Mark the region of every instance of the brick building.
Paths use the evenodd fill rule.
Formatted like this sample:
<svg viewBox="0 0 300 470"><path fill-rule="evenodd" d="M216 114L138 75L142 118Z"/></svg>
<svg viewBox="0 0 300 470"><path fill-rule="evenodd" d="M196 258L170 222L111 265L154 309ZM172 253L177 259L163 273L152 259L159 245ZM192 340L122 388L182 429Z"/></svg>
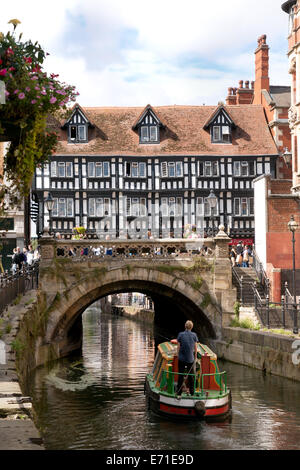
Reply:
<svg viewBox="0 0 300 470"><path fill-rule="evenodd" d="M288 229L288 223L292 214L300 225L299 210L299 188L297 160L299 162L297 141L299 133L298 113L297 104L299 102L300 88L297 96L296 64L297 24L296 6L297 0L285 2L282 6L283 10L289 13L289 71L292 75L292 87L273 87L269 85L268 68L268 48L265 35L259 38L256 53L256 84L253 88L253 103L261 103L264 107L267 119L275 141L282 156L278 159L277 180L265 175L254 180L256 239L256 250L271 282L271 299L279 303L285 281L289 281L289 287L292 291L291 270L293 265L292 252L292 236ZM300 295L300 237L296 233L296 259L297 295Z"/></svg>

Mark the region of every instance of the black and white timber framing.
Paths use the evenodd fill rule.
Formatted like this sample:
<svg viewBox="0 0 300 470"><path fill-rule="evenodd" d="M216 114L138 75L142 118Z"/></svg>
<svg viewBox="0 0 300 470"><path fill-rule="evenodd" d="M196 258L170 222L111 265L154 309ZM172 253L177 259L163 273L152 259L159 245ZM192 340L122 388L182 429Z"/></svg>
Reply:
<svg viewBox="0 0 300 470"><path fill-rule="evenodd" d="M32 188L33 200L38 206L36 233L41 233L49 218L44 202L49 190L56 202L51 219L52 229L56 232L71 232L75 226L85 226L88 232L100 238L111 237L147 238L148 229L154 237L182 237L186 224L196 224L198 233L210 235L212 225L224 224L231 238L254 238L254 200L253 179L263 174L270 174L275 177L277 156L210 156L130 156L111 156L107 157L94 155L76 156L55 155L50 161L36 171ZM205 200L212 188L218 199L218 205L215 214L211 214Z"/></svg>

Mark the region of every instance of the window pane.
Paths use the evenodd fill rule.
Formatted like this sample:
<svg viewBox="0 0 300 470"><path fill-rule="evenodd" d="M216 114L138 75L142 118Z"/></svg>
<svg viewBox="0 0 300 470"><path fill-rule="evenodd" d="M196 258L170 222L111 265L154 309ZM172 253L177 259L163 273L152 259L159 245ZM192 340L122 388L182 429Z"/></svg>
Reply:
<svg viewBox="0 0 300 470"><path fill-rule="evenodd" d="M177 216L181 216L182 214L182 198L178 197L176 199L176 214Z"/></svg>
<svg viewBox="0 0 300 470"><path fill-rule="evenodd" d="M210 206L207 200L207 198L205 198L204 201L204 214L205 216L209 216L211 215Z"/></svg>
<svg viewBox="0 0 300 470"><path fill-rule="evenodd" d="M238 215L236 216L240 215L240 200L239 198L235 198L234 201L234 215Z"/></svg>
<svg viewBox="0 0 300 470"><path fill-rule="evenodd" d="M218 168L218 162L214 162L212 163L213 167L213 176L218 176L219 173Z"/></svg>
<svg viewBox="0 0 300 470"><path fill-rule="evenodd" d="M101 198L97 198L96 201L96 210L95 215L98 217L103 217L104 213L103 208L103 199Z"/></svg>
<svg viewBox="0 0 300 470"><path fill-rule="evenodd" d="M243 216L247 216L248 214L248 202L246 198L242 198L241 201L241 215Z"/></svg>
<svg viewBox="0 0 300 470"><path fill-rule="evenodd" d="M199 162L199 176L203 176L204 174L204 166L203 162Z"/></svg>
<svg viewBox="0 0 300 470"><path fill-rule="evenodd" d="M148 127L144 126L142 126L141 129L141 141L144 142L149 141Z"/></svg>
<svg viewBox="0 0 300 470"><path fill-rule="evenodd" d="M67 217L73 217L73 199L69 198L67 200Z"/></svg>
<svg viewBox="0 0 300 470"><path fill-rule="evenodd" d="M88 177L94 177L95 175L95 166L94 162L88 162Z"/></svg>
<svg viewBox="0 0 300 470"><path fill-rule="evenodd" d="M196 214L199 216L203 216L203 199L202 197L198 197L197 199L196 210Z"/></svg>
<svg viewBox="0 0 300 470"><path fill-rule="evenodd" d="M95 176L97 177L101 177L102 175L102 163L98 162L95 165Z"/></svg>
<svg viewBox="0 0 300 470"><path fill-rule="evenodd" d="M212 176L211 167L211 162L205 162L205 176Z"/></svg>
<svg viewBox="0 0 300 470"><path fill-rule="evenodd" d="M132 163L132 177L136 177L134 178L138 177L138 164L136 163Z"/></svg>
<svg viewBox="0 0 300 470"><path fill-rule="evenodd" d="M147 214L146 200L145 198L141 198L140 201L140 216L145 217Z"/></svg>
<svg viewBox="0 0 300 470"><path fill-rule="evenodd" d="M140 163L139 165L139 169L140 177L145 177L146 175L146 164L144 163Z"/></svg>
<svg viewBox="0 0 300 470"><path fill-rule="evenodd" d="M55 162L51 162L51 175L52 177L56 177L57 175L57 162L53 161Z"/></svg>
<svg viewBox="0 0 300 470"><path fill-rule="evenodd" d="M110 214L110 200L109 198L105 198L104 201L104 216L109 216Z"/></svg>
<svg viewBox="0 0 300 470"><path fill-rule="evenodd" d="M249 213L250 215L254 215L254 198L249 198Z"/></svg>
<svg viewBox="0 0 300 470"><path fill-rule="evenodd" d="M52 214L53 217L57 217L58 213L58 199L56 198L54 198L54 203L53 207Z"/></svg>
<svg viewBox="0 0 300 470"><path fill-rule="evenodd" d="M241 176L248 176L248 163L246 162L242 162L241 165Z"/></svg>
<svg viewBox="0 0 300 470"><path fill-rule="evenodd" d="M169 177L174 177L175 175L175 163L169 163L168 168L169 166Z"/></svg>
<svg viewBox="0 0 300 470"><path fill-rule="evenodd" d="M73 173L72 162L66 162L66 176L68 177L72 177L73 175Z"/></svg>
<svg viewBox="0 0 300 470"><path fill-rule="evenodd" d="M157 127L151 126L150 129L150 141L157 141Z"/></svg>
<svg viewBox="0 0 300 470"><path fill-rule="evenodd" d="M104 162L103 165L103 175L104 177L108 177L110 173L109 162Z"/></svg>
<svg viewBox="0 0 300 470"><path fill-rule="evenodd" d="M234 176L240 176L240 162L234 162Z"/></svg>
<svg viewBox="0 0 300 470"><path fill-rule="evenodd" d="M176 162L176 176L178 177L182 177L183 172L182 169L182 162Z"/></svg>
<svg viewBox="0 0 300 470"><path fill-rule="evenodd" d="M95 215L95 200L94 198L90 198L89 201L89 215L90 217L94 217Z"/></svg>
<svg viewBox="0 0 300 470"><path fill-rule="evenodd" d="M66 215L66 200L64 198L60 198L59 200L58 198L58 217L65 217Z"/></svg>
<svg viewBox="0 0 300 470"><path fill-rule="evenodd" d="M73 140L77 139L76 138L76 126L71 126L70 131L70 138Z"/></svg>
<svg viewBox="0 0 300 470"><path fill-rule="evenodd" d="M131 212L132 216L137 216L135 217L139 216L139 199L137 198L132 198L132 203Z"/></svg>
<svg viewBox="0 0 300 470"><path fill-rule="evenodd" d="M86 140L86 127L84 126L78 126L78 140Z"/></svg>
<svg viewBox="0 0 300 470"><path fill-rule="evenodd" d="M218 126L214 126L213 129L213 141L220 141L220 127Z"/></svg>
<svg viewBox="0 0 300 470"><path fill-rule="evenodd" d="M161 212L163 217L168 216L168 199L166 198L162 198L161 201Z"/></svg>
<svg viewBox="0 0 300 470"><path fill-rule="evenodd" d="M60 162L62 163L58 163L58 176L61 177L65 177L65 163Z"/></svg>
<svg viewBox="0 0 300 470"><path fill-rule="evenodd" d="M162 177L167 177L168 173L167 168L167 162L162 162L161 165L161 173Z"/></svg>

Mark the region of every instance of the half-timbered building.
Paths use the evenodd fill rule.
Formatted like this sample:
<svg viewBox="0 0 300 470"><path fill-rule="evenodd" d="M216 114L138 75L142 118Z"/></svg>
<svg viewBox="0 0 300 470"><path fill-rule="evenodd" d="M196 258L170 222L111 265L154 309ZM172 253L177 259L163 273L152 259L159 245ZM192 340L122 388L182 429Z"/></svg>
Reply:
<svg viewBox="0 0 300 470"><path fill-rule="evenodd" d="M32 191L33 204L39 209L36 219L36 233L41 233L49 218L44 201L50 191L55 202L51 217L51 227L53 231L71 233L75 226L85 226L90 237L112 237L148 238L150 232L153 237L182 237L186 224L196 225L198 234L211 235L213 227L223 224L233 238L254 239L254 202L253 181L258 175L269 174L275 177L278 152L265 118L263 107L259 105L227 106L220 104L216 106L183 106L139 107L85 108L75 105L70 118L65 122L51 121L51 126L59 131L60 138L56 153L51 157L50 161L36 171ZM216 208L212 211L207 199L212 189L218 200Z"/></svg>

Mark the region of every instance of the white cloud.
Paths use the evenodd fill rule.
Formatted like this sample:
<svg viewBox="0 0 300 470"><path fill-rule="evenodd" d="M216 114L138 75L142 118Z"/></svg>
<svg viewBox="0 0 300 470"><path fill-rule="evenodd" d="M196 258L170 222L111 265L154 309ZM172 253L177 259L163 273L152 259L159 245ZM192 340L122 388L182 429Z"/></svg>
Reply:
<svg viewBox="0 0 300 470"><path fill-rule="evenodd" d="M84 106L134 105L199 104L215 104L226 97L228 87L237 86L240 79L252 81L254 77L254 53L259 35L267 34L270 47L270 69L271 83L287 85L291 82L287 70L287 16L281 9L282 0L255 0L242 2L238 0L216 0L210 3L197 0L153 0L149 3L138 0L62 0L52 0L51 5L42 8L36 0L15 0L10 3L6 2L2 9L0 28L4 33L7 29L7 20L18 17L23 23L17 30L24 31L24 36L38 41L51 54L47 61L46 70L60 74L62 80L75 85L80 93L79 102Z"/></svg>

